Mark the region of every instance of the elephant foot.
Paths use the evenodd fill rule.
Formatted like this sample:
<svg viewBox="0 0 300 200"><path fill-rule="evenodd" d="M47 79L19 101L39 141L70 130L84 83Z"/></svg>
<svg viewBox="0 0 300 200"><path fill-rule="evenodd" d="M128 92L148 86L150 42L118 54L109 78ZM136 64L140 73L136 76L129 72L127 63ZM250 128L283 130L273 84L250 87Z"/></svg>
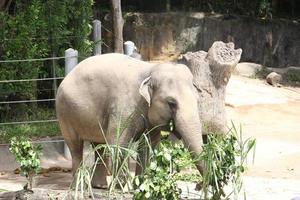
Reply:
<svg viewBox="0 0 300 200"><path fill-rule="evenodd" d="M93 188L102 189L106 189L108 188L108 184L106 178L106 176L102 177L104 176L100 177L98 175L98 177L94 175L94 177L92 179L91 184Z"/></svg>
<svg viewBox="0 0 300 200"><path fill-rule="evenodd" d="M108 189L108 185L106 184L93 184L92 182L92 187L98 189Z"/></svg>

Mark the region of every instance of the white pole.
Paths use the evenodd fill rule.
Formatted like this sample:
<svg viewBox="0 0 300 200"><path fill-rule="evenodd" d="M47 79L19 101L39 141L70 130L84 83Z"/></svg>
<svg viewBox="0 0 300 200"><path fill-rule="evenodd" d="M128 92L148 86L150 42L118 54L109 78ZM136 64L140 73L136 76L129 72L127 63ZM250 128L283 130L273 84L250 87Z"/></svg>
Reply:
<svg viewBox="0 0 300 200"><path fill-rule="evenodd" d="M136 48L134 43L131 41L127 41L125 42L124 43L124 54L130 56L132 55L135 49Z"/></svg>
<svg viewBox="0 0 300 200"><path fill-rule="evenodd" d="M101 54L101 21L99 20L94 20L93 23L93 40L95 44L94 46L93 53L94 55L98 55Z"/></svg>
<svg viewBox="0 0 300 200"><path fill-rule="evenodd" d="M67 75L78 63L78 51L71 48L70 48L65 51L65 75Z"/></svg>
<svg viewBox="0 0 300 200"><path fill-rule="evenodd" d="M65 50L65 77L78 63L78 51L71 48ZM64 144L64 155L68 160L72 159L70 151L65 142Z"/></svg>

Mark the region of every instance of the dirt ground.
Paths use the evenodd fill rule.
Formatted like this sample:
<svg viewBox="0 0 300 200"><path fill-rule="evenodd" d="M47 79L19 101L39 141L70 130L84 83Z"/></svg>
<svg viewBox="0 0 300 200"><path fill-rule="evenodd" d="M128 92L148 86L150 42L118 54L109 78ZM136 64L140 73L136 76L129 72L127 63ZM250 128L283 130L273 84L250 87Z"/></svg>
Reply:
<svg viewBox="0 0 300 200"><path fill-rule="evenodd" d="M252 137L256 137L257 143L254 165L249 161L249 170L246 172L244 182L248 199L291 199L295 197L300 197L300 88L294 88L288 87L276 88L268 85L260 80L250 79L234 76L231 79L227 89L227 96L226 100L228 120L232 120L237 125L242 124L244 138Z"/></svg>
<svg viewBox="0 0 300 200"><path fill-rule="evenodd" d="M244 189L247 195L247 199L254 200L265 200L270 199L281 200L285 199L289 200L296 197L300 197L300 88L293 88L289 87L275 88L264 83L264 81L254 79L250 79L237 76L232 76L227 89L226 107L227 111L228 121L232 121L237 125L242 124L244 138L255 137L257 141L254 165L249 159L249 170L245 173L244 182ZM67 189L71 180L70 173L51 173L45 176L43 175L39 176L37 183L40 188L57 189ZM0 189L15 190L21 189L25 180L16 175L6 173L0 175Z"/></svg>

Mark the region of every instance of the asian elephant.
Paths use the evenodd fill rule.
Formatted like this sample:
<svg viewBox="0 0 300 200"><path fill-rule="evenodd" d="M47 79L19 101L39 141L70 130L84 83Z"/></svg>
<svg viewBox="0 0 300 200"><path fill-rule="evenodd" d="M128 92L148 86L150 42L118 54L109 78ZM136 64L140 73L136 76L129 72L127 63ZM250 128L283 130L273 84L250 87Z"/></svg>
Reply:
<svg viewBox="0 0 300 200"><path fill-rule="evenodd" d="M83 148L83 141L88 141L98 143L105 143L104 134L109 144L114 144L116 137L116 130L121 117L123 122L130 117L134 112L138 112L131 119L120 139L122 145L126 145L131 138L139 136L143 131L152 127L163 124L167 124L172 119L174 122L175 131L182 139L194 156L202 151L202 137L201 124L198 112L198 99L197 88L194 87L192 74L188 67L182 64L175 64L171 63L163 64L157 64L145 62L121 54L111 53L91 57L82 61L67 75L58 88L56 100L56 110L62 134L70 150L72 158L72 168L74 173L82 160ZM98 187L103 187L106 183L106 175L103 169L96 169L95 174L96 179L93 179L93 186ZM197 168L202 171L202 163L198 162Z"/></svg>

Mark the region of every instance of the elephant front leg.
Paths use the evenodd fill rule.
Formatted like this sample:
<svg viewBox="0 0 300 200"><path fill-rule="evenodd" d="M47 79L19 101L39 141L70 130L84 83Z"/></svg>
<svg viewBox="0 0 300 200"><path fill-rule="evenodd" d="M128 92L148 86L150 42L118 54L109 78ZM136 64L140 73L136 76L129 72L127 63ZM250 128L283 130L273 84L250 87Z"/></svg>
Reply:
<svg viewBox="0 0 300 200"><path fill-rule="evenodd" d="M111 163L109 158L107 156L103 155L103 149L99 149L96 153L95 151L95 162L96 166L92 179L92 187L97 188L103 189L107 189L108 187L107 176L111 176L110 175L109 171Z"/></svg>
<svg viewBox="0 0 300 200"><path fill-rule="evenodd" d="M141 143L138 152L138 157L137 159L138 163L136 163L135 175L141 175L144 169L148 163L149 154L149 150L150 148L146 145L148 144ZM154 149L160 141L161 139L160 131L159 130L155 130L157 131L154 131L149 134L149 138L151 143L151 148Z"/></svg>

